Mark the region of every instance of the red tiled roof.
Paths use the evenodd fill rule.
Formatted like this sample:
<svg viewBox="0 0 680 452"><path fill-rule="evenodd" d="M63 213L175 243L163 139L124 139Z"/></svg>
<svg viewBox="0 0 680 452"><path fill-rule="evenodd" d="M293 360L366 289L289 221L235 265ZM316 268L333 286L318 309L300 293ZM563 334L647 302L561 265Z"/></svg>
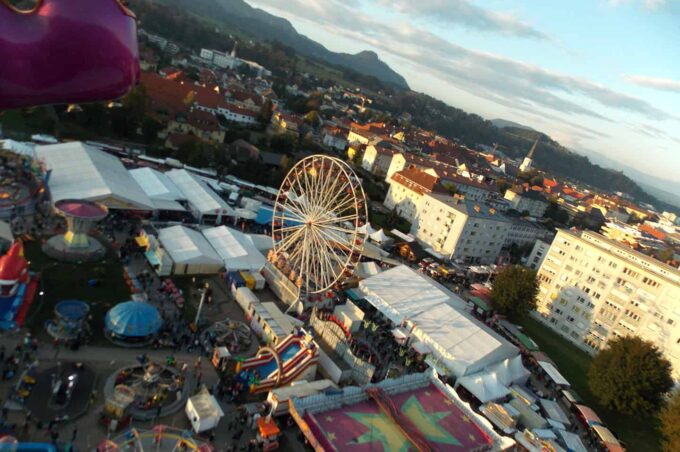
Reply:
<svg viewBox="0 0 680 452"><path fill-rule="evenodd" d="M173 134L168 135L167 139L173 147L179 147L184 144L196 140L200 139L194 135L182 134Z"/></svg>
<svg viewBox="0 0 680 452"><path fill-rule="evenodd" d="M664 240L667 238L667 234L662 231L656 229L651 226L644 224L640 225L639 226L639 230L655 238L660 240Z"/></svg>
<svg viewBox="0 0 680 452"><path fill-rule="evenodd" d="M173 117L177 113L187 109L191 99L188 95L192 89L192 85L182 84L175 81L164 78L157 74L144 71L141 75L141 83L145 88L152 105L155 109L165 109Z"/></svg>
<svg viewBox="0 0 680 452"><path fill-rule="evenodd" d="M187 123L201 130L212 131L219 130L219 122L216 117L212 114L208 112L196 109L194 109L187 115Z"/></svg>
<svg viewBox="0 0 680 452"><path fill-rule="evenodd" d="M419 194L429 193L433 191L438 181L437 177L420 170L414 169L404 169L404 170L397 172L391 176L392 180L402 185Z"/></svg>

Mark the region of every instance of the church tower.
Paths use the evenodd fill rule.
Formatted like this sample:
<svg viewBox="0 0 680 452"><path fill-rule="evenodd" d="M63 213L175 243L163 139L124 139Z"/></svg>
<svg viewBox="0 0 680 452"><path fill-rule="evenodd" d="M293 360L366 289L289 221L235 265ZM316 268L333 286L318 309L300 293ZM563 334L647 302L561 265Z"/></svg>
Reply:
<svg viewBox="0 0 680 452"><path fill-rule="evenodd" d="M533 160L533 156L535 152L539 139L537 139L534 143L531 149L528 154L524 159L522 163L519 168L521 172L525 172L530 170L532 168Z"/></svg>

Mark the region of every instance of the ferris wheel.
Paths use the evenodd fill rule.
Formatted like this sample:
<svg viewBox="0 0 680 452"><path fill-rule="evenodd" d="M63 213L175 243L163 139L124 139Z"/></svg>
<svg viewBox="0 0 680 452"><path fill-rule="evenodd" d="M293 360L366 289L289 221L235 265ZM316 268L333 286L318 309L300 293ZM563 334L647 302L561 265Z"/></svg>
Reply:
<svg viewBox="0 0 680 452"><path fill-rule="evenodd" d="M340 159L322 155L313 155L298 162L285 177L278 194L273 214L272 228L274 247L270 255L270 261L299 288L300 295L321 294L337 287L345 279L351 275L362 254L366 232L361 230L367 219L366 199L360 181L352 169Z"/></svg>

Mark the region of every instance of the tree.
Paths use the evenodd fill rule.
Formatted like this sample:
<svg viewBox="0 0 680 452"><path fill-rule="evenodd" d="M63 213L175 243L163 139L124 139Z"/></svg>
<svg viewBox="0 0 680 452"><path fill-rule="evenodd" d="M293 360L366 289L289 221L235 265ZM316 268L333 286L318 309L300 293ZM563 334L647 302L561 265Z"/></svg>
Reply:
<svg viewBox="0 0 680 452"><path fill-rule="evenodd" d="M142 130L142 134L144 138L145 143L149 144L153 142L158 139L158 133L163 130L163 126L160 122L153 118L147 115L144 119L141 126Z"/></svg>
<svg viewBox="0 0 680 452"><path fill-rule="evenodd" d="M607 348L600 351L591 364L588 375L591 390L605 407L627 414L652 415L662 406L665 394L673 387L673 380L671 376L671 364L655 345L638 337L628 336L611 340Z"/></svg>
<svg viewBox="0 0 680 452"><path fill-rule="evenodd" d="M514 265L506 268L499 273L495 279L491 295L492 302L495 308L502 313L513 319L518 319L525 315L536 307L536 298L538 294L538 282L536 276L536 272L521 266Z"/></svg>
<svg viewBox="0 0 680 452"><path fill-rule="evenodd" d="M664 451L669 452L680 452L680 392L675 392L661 412L659 417L661 426L661 431L663 438L662 446Z"/></svg>
<svg viewBox="0 0 680 452"><path fill-rule="evenodd" d="M459 192L454 184L450 183L443 183L442 185L444 189L445 189L447 193L453 196L454 195L459 194Z"/></svg>
<svg viewBox="0 0 680 452"><path fill-rule="evenodd" d="M265 125L270 123L273 112L273 104L270 99L266 99L263 104L258 114L258 120Z"/></svg>

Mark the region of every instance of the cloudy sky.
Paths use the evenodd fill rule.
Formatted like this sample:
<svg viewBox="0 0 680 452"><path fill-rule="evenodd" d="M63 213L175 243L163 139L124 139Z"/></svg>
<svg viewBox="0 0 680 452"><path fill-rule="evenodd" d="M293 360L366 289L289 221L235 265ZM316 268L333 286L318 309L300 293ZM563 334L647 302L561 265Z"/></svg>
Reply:
<svg viewBox="0 0 680 452"><path fill-rule="evenodd" d="M680 180L680 0L580 0L562 1L528 0L512 2L496 0L247 0L249 4L290 20L298 31L322 43L331 50L354 53L369 48L405 77L412 88L489 119L504 118L534 127L549 134L563 144L581 153L596 152L652 175L675 181Z"/></svg>

